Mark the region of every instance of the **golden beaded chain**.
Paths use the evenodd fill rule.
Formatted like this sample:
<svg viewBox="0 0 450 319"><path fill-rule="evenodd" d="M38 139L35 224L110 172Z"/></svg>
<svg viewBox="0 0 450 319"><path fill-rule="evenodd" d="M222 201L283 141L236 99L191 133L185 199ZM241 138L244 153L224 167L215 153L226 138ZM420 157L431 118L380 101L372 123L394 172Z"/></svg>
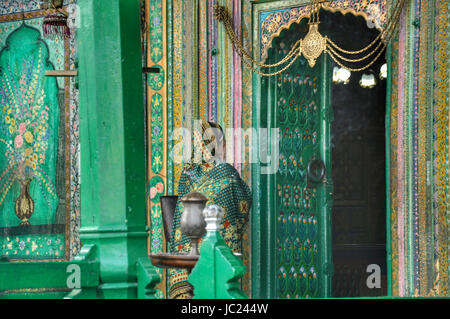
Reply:
<svg viewBox="0 0 450 319"><path fill-rule="evenodd" d="M322 53L328 53L333 60L341 67L353 72L363 71L371 66L377 61L392 38L398 25L401 13L407 0L401 0L397 1L391 15L387 20L386 26L382 32L368 45L361 50L353 51L343 49L326 36L324 37L318 32L319 18L319 11L327 1L321 0L312 0L310 7L310 15L309 22L310 30L304 39L299 39L284 58L278 62L273 64L266 64L256 60L245 50L241 42L234 32L232 19L225 7L216 4L214 12L215 19L224 24L225 30L234 47L244 64L257 74L267 77L279 75L285 71L302 55L307 59L311 67L314 67L317 59ZM344 62L353 63L360 63L375 55L375 57L363 67L359 68L353 68L345 65ZM276 72L268 73L260 71L255 65L261 68L271 68L286 65ZM363 57L353 59L342 56L343 54L350 55L358 55L367 52Z"/></svg>

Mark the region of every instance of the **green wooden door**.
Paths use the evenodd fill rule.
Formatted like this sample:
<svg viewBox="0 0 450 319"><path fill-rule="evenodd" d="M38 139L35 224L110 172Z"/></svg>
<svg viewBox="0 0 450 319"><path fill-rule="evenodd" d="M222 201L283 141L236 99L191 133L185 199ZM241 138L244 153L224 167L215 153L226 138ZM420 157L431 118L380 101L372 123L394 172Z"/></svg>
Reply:
<svg viewBox="0 0 450 319"><path fill-rule="evenodd" d="M279 167L276 174L256 177L256 183L260 184L255 199L261 202L259 221L261 234L254 236L257 251L256 258L260 265L253 264L262 281L259 287L253 287L253 297L284 298L303 298L326 297L331 295L331 278L332 274L331 253L331 225L332 191L330 147L330 122L332 118L330 103L330 62L324 54L314 68L310 68L305 59L299 58L288 71L272 78L260 79L261 101L259 119L260 127L279 128ZM269 54L269 61L278 61L283 58L293 43L281 37Z"/></svg>

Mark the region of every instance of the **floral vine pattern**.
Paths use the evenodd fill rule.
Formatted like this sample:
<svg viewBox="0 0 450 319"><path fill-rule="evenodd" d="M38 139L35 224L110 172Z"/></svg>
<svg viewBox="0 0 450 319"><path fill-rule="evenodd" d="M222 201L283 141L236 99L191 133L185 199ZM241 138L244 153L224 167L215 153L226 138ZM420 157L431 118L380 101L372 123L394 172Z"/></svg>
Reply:
<svg viewBox="0 0 450 319"><path fill-rule="evenodd" d="M6 145L6 151L4 155L8 163L8 167L1 172L2 179L0 179L1 190L0 195L0 205L2 204L12 185L17 180L31 180L38 177L45 186L46 190L51 197L56 197L56 189L52 182L46 175L42 166L46 163L46 155L48 148L48 142L50 134L49 127L49 107L45 100L46 95L40 79L43 73L42 48L40 48L37 61L24 59L22 64L20 80L16 83L15 74L10 65L1 78L0 101L3 106L0 124L0 133L3 138L0 141Z"/></svg>

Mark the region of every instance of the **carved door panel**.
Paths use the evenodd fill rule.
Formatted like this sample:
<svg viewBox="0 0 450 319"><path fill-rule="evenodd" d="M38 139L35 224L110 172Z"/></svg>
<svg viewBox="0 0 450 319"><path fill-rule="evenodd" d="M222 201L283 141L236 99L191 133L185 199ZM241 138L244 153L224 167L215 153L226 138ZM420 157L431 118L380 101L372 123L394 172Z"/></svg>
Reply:
<svg viewBox="0 0 450 319"><path fill-rule="evenodd" d="M328 55L323 54L314 67L310 68L306 60L301 57L285 72L277 76L261 80L260 96L254 105L261 106L255 109L257 122L260 127L280 128L279 155L279 167L277 173L266 177L254 175L253 189L260 187L254 201L259 204L257 222L253 229L253 257L262 265L253 264L252 271L259 273L262 283L255 288L263 292L260 297L280 298L336 297L382 295L384 290L366 291L367 265L375 264L381 266L382 283L385 288L386 275L385 184L384 121L386 85L380 81L376 88L370 90L362 88L359 83L362 74L352 73L351 84L332 89L332 65ZM365 28L366 20L323 12L322 31L349 45ZM294 24L272 41L268 54L267 63L275 63L285 57L294 43L308 32L306 21L302 20L299 24ZM384 61L380 59L374 66L374 70L379 70ZM378 34L375 29L373 34L366 34L367 42ZM266 253L270 256L259 256Z"/></svg>
<svg viewBox="0 0 450 319"><path fill-rule="evenodd" d="M263 86L262 90L268 89L267 104L272 110L272 127L280 129L279 152L279 170L271 177L272 199L269 214L275 223L272 247L275 259L273 269L274 281L273 298L303 298L326 297L330 295L331 262L330 211L332 204L331 190L332 186L330 154L330 127L331 115L329 105L329 62L324 55L314 68L310 68L306 60L299 58L288 71L266 81L267 88ZM283 48L288 48L293 44L280 41L277 51L272 49L269 57L278 62L285 54Z"/></svg>

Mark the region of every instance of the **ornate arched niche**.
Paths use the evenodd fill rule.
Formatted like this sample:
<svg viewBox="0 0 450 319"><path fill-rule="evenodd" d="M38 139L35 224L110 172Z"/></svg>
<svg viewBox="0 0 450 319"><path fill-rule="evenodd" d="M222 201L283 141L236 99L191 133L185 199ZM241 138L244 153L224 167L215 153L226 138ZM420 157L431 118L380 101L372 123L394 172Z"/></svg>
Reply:
<svg viewBox="0 0 450 319"><path fill-rule="evenodd" d="M258 44L253 48L257 50L257 55L263 60L266 60L268 51L272 46L273 39L279 36L282 31L290 28L293 23L298 23L304 18L308 18L310 9L309 5L310 1L304 0L298 1L284 0L282 1L277 1L261 4L256 4L253 18L258 24ZM376 28L381 31L386 24L387 8L386 0L336 0L321 4L323 9L332 12L339 12L344 15L349 13L358 16L364 17L367 21L369 28Z"/></svg>

